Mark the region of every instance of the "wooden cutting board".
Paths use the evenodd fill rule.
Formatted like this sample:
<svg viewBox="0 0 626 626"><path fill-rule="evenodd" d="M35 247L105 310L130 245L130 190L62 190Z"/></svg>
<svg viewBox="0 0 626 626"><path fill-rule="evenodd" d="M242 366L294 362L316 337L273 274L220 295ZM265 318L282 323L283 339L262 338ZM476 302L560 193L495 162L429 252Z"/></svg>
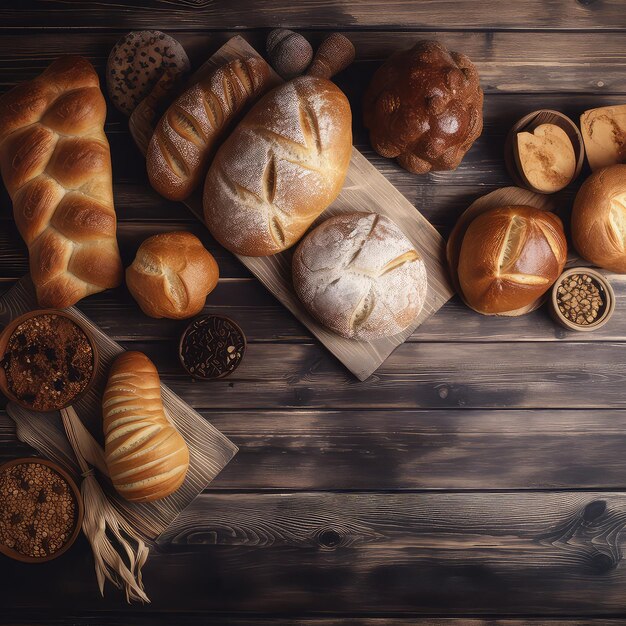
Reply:
<svg viewBox="0 0 626 626"><path fill-rule="evenodd" d="M357 150L353 148L352 157L344 186L338 198L320 217L313 226L336 214L357 211L373 212L386 215L396 223L424 257L428 275L428 289L425 305L421 313L405 331L395 336L369 342L345 339L328 330L314 319L305 309L294 292L291 279L291 250L269 257L248 257L237 255L240 260L267 288L288 309L360 380L365 380L382 364L395 348L403 343L415 330L454 295L448 276L445 255L445 242L436 230L420 212ZM223 45L195 74L191 81L197 80L217 66L241 57L260 56L242 37L236 36ZM198 218L203 222L202 188L184 202ZM274 72L274 79L277 84L282 81ZM145 146L139 146L145 153Z"/></svg>
<svg viewBox="0 0 626 626"><path fill-rule="evenodd" d="M101 477L100 483L131 524L148 539L156 539L174 520L206 487L236 454L238 448L228 439L168 388L161 383L163 403L169 417L183 436L189 448L190 458L189 470L182 486L173 495L158 501L147 503L130 503L119 497L107 479ZM20 440L32 446L45 456L64 465L77 477L79 473L73 452L66 437L59 413L39 413L27 410L11 402L6 409L17 425L17 435ZM73 405L81 420L98 442L102 445L102 423L101 400L111 362L124 349L104 333L75 307L69 307L68 311L82 322L93 332L99 353L100 360L95 382L91 390ZM20 281L0 299L0 324L2 328L19 315L38 308L32 283L28 277Z"/></svg>

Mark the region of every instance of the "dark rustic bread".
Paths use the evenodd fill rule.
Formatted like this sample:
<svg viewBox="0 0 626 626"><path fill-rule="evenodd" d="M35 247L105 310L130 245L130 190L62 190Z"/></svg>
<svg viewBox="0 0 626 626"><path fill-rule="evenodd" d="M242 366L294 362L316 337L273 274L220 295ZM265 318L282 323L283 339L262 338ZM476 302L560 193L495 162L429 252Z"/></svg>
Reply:
<svg viewBox="0 0 626 626"><path fill-rule="evenodd" d="M411 49L394 54L375 73L364 97L364 124L369 129L372 146L382 156L396 159L402 167L414 173L455 169L482 131L482 112L483 96L476 68L465 55L447 50L441 43L434 41L420 41Z"/></svg>

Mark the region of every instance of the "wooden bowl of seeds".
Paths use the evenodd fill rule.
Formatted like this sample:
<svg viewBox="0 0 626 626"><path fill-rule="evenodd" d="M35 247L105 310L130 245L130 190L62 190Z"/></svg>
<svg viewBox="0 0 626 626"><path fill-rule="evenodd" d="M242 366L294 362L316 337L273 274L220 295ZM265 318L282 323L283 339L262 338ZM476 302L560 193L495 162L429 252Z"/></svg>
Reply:
<svg viewBox="0 0 626 626"><path fill-rule="evenodd" d="M550 303L553 317L564 327L570 330L587 332L596 330L608 322L615 309L615 295L612 287L609 282L600 272L588 267L575 267L567 270L562 274L552 287Z"/></svg>
<svg viewBox="0 0 626 626"><path fill-rule="evenodd" d="M83 514L83 501L76 483L64 469L54 462L41 458L19 458L0 465L0 553L19 561L27 563L47 562L58 557L69 549L76 539L81 529Z"/></svg>

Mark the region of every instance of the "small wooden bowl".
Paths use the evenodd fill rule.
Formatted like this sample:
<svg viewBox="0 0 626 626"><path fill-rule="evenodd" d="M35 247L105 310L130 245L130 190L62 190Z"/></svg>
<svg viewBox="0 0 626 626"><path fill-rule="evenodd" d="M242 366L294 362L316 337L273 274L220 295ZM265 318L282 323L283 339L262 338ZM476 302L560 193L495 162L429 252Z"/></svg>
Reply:
<svg viewBox="0 0 626 626"><path fill-rule="evenodd" d="M518 186L528 189L536 193L546 194L550 193L533 187L524 175L519 156L517 134L521 132L533 132L539 126L543 124L553 124L565 131L573 146L576 162L574 174L568 185L578 177L583 165L585 153L582 135L577 125L567 116L557 111L546 109L542 109L528 114L516 122L508 133L505 144L505 164L510 175Z"/></svg>
<svg viewBox="0 0 626 626"><path fill-rule="evenodd" d="M0 472L17 465L35 463L46 466L50 468L61 476L69 486L75 501L76 508L76 512L73 531L66 543L58 550L54 553L45 557L34 557L25 555L12 549L4 544L0 543L0 553L13 559L25 563L41 563L50 561L60 556L64 553L73 545L81 530L84 513L84 506L81 494L77 485L71 476L58 464L47 459L34 457L27 457L12 460L0 465Z"/></svg>
<svg viewBox="0 0 626 626"><path fill-rule="evenodd" d="M14 319L4 328L0 334L0 364L2 363L10 337L18 326L27 320L41 315L52 314L60 316L68 319L75 324L83 331L89 342L93 353L93 367L91 379L82 391L63 406L45 411L39 410L15 397L9 388L4 367L0 366L0 391L11 401L28 410L43 413L61 409L71 405L79 398L89 391L93 385L98 368L99 358L99 354L95 340L90 330L79 320L69 313L58 309L41 309L28 312Z"/></svg>
<svg viewBox="0 0 626 626"><path fill-rule="evenodd" d="M600 272L588 267L575 267L564 271L554 284L551 290L550 305L550 310L553 318L567 329L576 331L587 332L594 331L606 324L614 312L616 299L614 291L610 283ZM573 275L579 275L585 274L591 277L599 289L605 303L602 311L595 321L587 325L580 325L564 317L558 307L557 298L557 290L564 280Z"/></svg>

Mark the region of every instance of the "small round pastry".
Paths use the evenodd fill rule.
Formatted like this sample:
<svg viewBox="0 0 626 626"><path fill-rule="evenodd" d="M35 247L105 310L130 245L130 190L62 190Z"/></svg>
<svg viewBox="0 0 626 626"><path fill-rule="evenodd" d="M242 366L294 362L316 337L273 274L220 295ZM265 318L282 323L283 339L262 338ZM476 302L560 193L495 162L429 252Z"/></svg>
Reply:
<svg viewBox="0 0 626 626"><path fill-rule="evenodd" d="M476 217L467 228L461 247L458 269L459 284L466 302L477 312L490 315L508 313L530 305L547 291L561 274L567 257L567 245L562 223L555 214L528 206L509 206L489 210Z"/></svg>
<svg viewBox="0 0 626 626"><path fill-rule="evenodd" d="M151 317L158 318L182 319L192 317L201 311L206 301L206 296L216 287L219 276L219 270L215 259L204 247L198 238L189 232L180 231L156 235L147 239L140 245L133 263L126 269L126 280L129 290L145 314Z"/></svg>
<svg viewBox="0 0 626 626"><path fill-rule="evenodd" d="M304 73L310 64L313 57L313 51L309 42L300 34L288 29L274 29L269 33L266 43L266 48L270 63L277 73L286 80L288 80Z"/></svg>
<svg viewBox="0 0 626 626"><path fill-rule="evenodd" d="M626 273L626 164L617 164L595 171L583 184L577 194L572 211L571 224L572 239L575 247L582 257L600 267L619 273Z"/></svg>
<svg viewBox="0 0 626 626"><path fill-rule="evenodd" d="M134 109L148 95L164 73L169 73L173 79L178 79L180 75L188 73L190 69L190 63L186 53L181 44L168 35L157 30L131 31L117 42L109 55L106 71L106 78L108 94L116 108L129 117Z"/></svg>
<svg viewBox="0 0 626 626"><path fill-rule="evenodd" d="M483 93L480 87L478 72L469 58L460 53L449 51L441 43L434 41L420 41L412 49L393 54L375 73L364 97L364 124L369 129L371 145L383 157L396 158L399 164L410 172L421 174L431 171L452 170L458 166L467 151L482 132L482 115Z"/></svg>
<svg viewBox="0 0 626 626"><path fill-rule="evenodd" d="M328 328L345 338L372 340L400 333L416 319L424 305L427 289L426 267L421 255L393 221L385 216L372 213L351 213L331 217L308 234L297 248L293 258L292 272L295 291L309 312Z"/></svg>

